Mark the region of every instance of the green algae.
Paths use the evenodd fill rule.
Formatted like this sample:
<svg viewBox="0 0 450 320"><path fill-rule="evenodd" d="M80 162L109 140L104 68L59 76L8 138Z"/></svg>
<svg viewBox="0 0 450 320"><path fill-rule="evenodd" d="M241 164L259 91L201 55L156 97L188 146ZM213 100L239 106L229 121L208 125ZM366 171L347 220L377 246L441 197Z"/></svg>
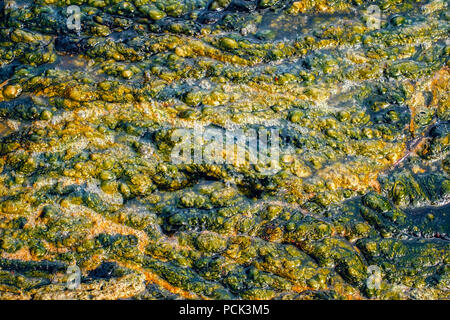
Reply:
<svg viewBox="0 0 450 320"><path fill-rule="evenodd" d="M360 1L205 1L199 0L69 1L81 7L81 32L67 29L66 1L49 0L41 1L11 1L1 6L0 39L0 299L168 299L179 298L246 299L449 299L449 198L448 9L445 1L374 1L383 11L380 29L368 29L364 13L368 5ZM191 129L197 124L223 131L236 125L247 131L267 125L276 127L283 139L280 170L267 176L262 165L188 163L174 164L170 159L175 128ZM80 288L66 291L67 268L75 263L82 271ZM370 266L381 269L382 281L378 289L368 286Z"/></svg>

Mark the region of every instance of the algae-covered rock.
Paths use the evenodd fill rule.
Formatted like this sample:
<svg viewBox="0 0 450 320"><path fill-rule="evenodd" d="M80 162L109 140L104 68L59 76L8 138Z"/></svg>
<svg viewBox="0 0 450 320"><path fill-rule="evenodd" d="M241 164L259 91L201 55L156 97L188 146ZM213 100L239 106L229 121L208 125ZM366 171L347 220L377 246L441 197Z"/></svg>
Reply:
<svg viewBox="0 0 450 320"><path fill-rule="evenodd" d="M448 8L445 1L256 0L10 1L0 9L0 299L448 299L449 285L450 196ZM381 21L370 19L367 10L374 5L380 7ZM69 18L68 5L77 5L81 13Z"/></svg>

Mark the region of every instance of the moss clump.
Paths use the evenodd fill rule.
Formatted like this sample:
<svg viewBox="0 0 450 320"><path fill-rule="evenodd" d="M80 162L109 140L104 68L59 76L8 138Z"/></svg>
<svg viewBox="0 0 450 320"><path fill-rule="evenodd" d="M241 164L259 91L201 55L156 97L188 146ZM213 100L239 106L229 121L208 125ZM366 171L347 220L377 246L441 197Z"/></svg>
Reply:
<svg viewBox="0 0 450 320"><path fill-rule="evenodd" d="M207 252L220 252L224 250L226 246L226 239L224 239L220 236L212 233L204 233L206 234L201 234L197 237L196 241L196 245L200 251Z"/></svg>

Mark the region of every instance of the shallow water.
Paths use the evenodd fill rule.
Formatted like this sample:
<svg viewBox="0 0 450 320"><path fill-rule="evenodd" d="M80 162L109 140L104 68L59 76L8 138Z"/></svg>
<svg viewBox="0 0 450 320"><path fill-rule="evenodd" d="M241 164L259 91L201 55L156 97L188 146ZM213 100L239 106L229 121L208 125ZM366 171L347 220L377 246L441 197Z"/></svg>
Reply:
<svg viewBox="0 0 450 320"><path fill-rule="evenodd" d="M252 299L447 299L449 291L449 169L448 48L449 14L446 1L373 1L381 10L377 27L367 21L368 4L361 1L196 1L162 0L108 1L76 1L81 11L81 32L67 28L67 2L58 1L9 1L0 12L0 94L0 299L108 298L165 299L171 298ZM66 290L70 264L78 266L83 277L76 290ZM369 287L367 268L379 267L384 277L380 287ZM184 141L186 159L180 163L173 155ZM214 147L202 130L219 135ZM225 144L234 133L232 150ZM48 261L60 267L45 269ZM8 129L9 120L17 129Z"/></svg>

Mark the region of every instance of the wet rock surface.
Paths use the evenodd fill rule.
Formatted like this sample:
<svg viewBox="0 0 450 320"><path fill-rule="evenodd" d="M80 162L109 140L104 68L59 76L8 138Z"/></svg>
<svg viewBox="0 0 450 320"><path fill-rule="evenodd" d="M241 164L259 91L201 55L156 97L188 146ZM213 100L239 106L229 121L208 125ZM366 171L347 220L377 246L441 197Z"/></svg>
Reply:
<svg viewBox="0 0 450 320"><path fill-rule="evenodd" d="M213 0L61 0L7 1L0 6L0 299L449 299L450 285L450 244L449 61L449 9L446 1L386 0L369 2L341 0ZM175 163L171 159L176 128L191 130L198 126L224 131L235 127L247 132L267 127L282 138L279 169L268 175L263 164L253 164L247 157L243 163ZM80 8L80 31L68 28L68 5ZM379 27L372 27L366 12L370 4L380 7ZM80 286L68 289L71 276L66 270L75 265L80 268Z"/></svg>

